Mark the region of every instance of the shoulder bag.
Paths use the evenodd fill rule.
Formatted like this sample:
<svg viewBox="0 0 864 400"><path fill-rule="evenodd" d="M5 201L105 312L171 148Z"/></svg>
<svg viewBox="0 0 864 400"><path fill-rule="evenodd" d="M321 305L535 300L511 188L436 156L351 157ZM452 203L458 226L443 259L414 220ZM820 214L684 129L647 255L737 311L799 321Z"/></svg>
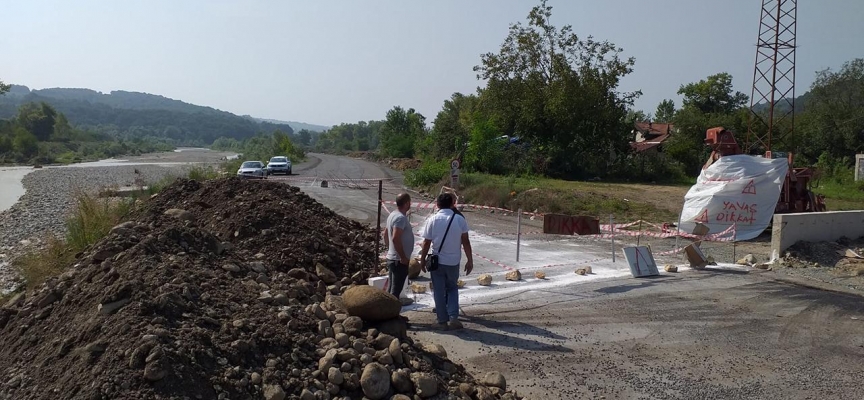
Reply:
<svg viewBox="0 0 864 400"><path fill-rule="evenodd" d="M455 217L455 211L449 219L448 224L441 242L438 247L438 252L429 256L429 262L426 269L430 272L437 270L439 267L439 257L437 253L440 253L441 250L445 241L454 217Z"/></svg>

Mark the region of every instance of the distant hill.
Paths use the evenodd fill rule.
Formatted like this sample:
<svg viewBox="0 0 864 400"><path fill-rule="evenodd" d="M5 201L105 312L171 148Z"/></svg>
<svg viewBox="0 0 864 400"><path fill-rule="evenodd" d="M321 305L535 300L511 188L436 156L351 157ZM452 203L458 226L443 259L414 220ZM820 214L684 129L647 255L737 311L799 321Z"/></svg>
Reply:
<svg viewBox="0 0 864 400"><path fill-rule="evenodd" d="M803 112L806 108L811 99L811 94L809 91L799 96L795 97L795 113ZM784 112L789 110L789 104L787 99L775 101L777 111ZM768 109L768 103L761 103L754 105L753 110L758 113L762 113L763 112L767 113Z"/></svg>
<svg viewBox="0 0 864 400"><path fill-rule="evenodd" d="M294 129L295 133L305 129L312 132L323 132L328 130L332 128L332 126L327 126L311 124L301 122L291 121L286 121L271 119L265 119L252 117L247 115L246 117L251 118L259 122L266 122L276 124L285 124L289 125Z"/></svg>
<svg viewBox="0 0 864 400"><path fill-rule="evenodd" d="M209 107L195 105L157 95L136 92L114 91L107 94L88 89L58 88L31 90L25 86L13 85L9 93L0 97L0 120L16 116L19 105L30 102L46 102L64 114L72 124L81 128L97 130L125 137L155 137L168 138L180 145L208 145L221 136L241 140L263 132L269 133L278 129L288 134L293 134L295 130L289 123L273 122L251 119Z"/></svg>

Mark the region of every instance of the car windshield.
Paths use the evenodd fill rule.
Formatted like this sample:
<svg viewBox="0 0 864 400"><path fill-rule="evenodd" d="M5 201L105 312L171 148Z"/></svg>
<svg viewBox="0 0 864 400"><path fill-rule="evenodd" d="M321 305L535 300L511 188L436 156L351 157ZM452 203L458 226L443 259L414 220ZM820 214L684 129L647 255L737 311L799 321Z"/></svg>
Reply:
<svg viewBox="0 0 864 400"><path fill-rule="evenodd" d="M274 157L270 159L270 163L285 163L287 162L287 158L283 157Z"/></svg>
<svg viewBox="0 0 864 400"><path fill-rule="evenodd" d="M247 161L242 164L241 168L259 168L263 165L259 162L255 161Z"/></svg>

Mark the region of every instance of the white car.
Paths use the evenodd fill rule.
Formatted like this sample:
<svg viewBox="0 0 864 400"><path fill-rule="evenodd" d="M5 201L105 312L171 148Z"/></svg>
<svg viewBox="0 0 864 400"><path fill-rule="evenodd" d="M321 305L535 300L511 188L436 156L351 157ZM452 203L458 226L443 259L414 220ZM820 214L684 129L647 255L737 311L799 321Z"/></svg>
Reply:
<svg viewBox="0 0 864 400"><path fill-rule="evenodd" d="M266 168L269 175L281 174L292 175L292 167L291 160L285 156L275 156L270 159L268 163Z"/></svg>
<svg viewBox="0 0 864 400"><path fill-rule="evenodd" d="M266 170L263 162L259 161L244 161L241 165L237 172L237 176L242 178L259 179L266 179L267 175L267 170Z"/></svg>

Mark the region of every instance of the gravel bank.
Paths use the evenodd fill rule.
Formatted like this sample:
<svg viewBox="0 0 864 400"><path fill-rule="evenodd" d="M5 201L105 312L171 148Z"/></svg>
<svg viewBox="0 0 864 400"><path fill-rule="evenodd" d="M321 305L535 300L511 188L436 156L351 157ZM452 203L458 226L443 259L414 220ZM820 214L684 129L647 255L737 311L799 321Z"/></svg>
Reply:
<svg viewBox="0 0 864 400"><path fill-rule="evenodd" d="M76 190L92 191L107 187L134 185L138 182L146 183L158 181L168 176L180 176L189 167L185 165L168 166L148 165L135 166L81 167L48 168L32 172L23 178L23 182L26 192L16 204L9 209L0 213L0 294L14 287L17 281L17 274L8 264L9 260L34 246L38 246L50 234L62 234L64 230L64 221L74 205L73 195Z"/></svg>

